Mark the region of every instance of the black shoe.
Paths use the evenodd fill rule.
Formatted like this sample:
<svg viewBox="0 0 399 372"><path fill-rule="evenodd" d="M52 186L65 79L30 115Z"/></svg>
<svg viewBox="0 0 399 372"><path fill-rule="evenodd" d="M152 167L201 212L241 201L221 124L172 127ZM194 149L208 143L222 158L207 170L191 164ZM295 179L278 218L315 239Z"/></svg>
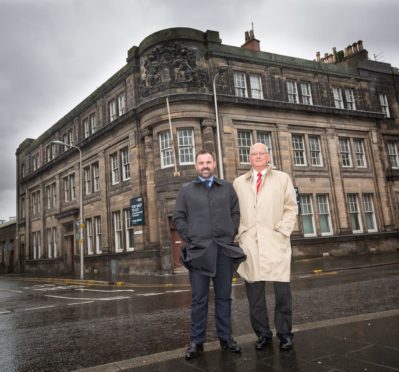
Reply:
<svg viewBox="0 0 399 372"><path fill-rule="evenodd" d="M240 347L233 338L230 338L226 340L221 340L220 338L220 345L223 350L233 353L239 353L241 352L241 348Z"/></svg>
<svg viewBox="0 0 399 372"><path fill-rule="evenodd" d="M203 345L202 343L198 344L192 342L186 351L185 358L188 359L193 359L199 356L203 351L204 350Z"/></svg>
<svg viewBox="0 0 399 372"><path fill-rule="evenodd" d="M260 336L255 344L255 349L257 350L261 350L265 348L269 345L272 344L272 339L269 337L264 336Z"/></svg>
<svg viewBox="0 0 399 372"><path fill-rule="evenodd" d="M281 340L280 341L280 350L291 350L293 347L293 343L291 338L286 338Z"/></svg>

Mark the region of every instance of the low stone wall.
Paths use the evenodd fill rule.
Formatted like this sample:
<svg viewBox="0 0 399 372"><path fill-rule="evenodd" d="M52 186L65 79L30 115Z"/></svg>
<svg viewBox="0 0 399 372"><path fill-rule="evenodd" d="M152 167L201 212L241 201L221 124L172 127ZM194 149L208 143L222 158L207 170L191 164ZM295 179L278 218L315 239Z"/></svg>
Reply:
<svg viewBox="0 0 399 372"><path fill-rule="evenodd" d="M348 235L322 237L308 238L292 238L291 242L294 259L307 258L326 256L342 256L354 254L362 254L372 252L396 252L399 248L399 232L389 232L387 233L375 233Z"/></svg>

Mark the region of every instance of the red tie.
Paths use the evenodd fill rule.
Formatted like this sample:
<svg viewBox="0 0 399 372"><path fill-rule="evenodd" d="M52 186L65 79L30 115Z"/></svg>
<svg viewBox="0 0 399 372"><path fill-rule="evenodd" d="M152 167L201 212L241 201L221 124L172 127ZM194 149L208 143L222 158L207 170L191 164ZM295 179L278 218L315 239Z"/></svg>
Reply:
<svg viewBox="0 0 399 372"><path fill-rule="evenodd" d="M256 193L258 193L262 182L262 174L260 171L257 175L256 188Z"/></svg>

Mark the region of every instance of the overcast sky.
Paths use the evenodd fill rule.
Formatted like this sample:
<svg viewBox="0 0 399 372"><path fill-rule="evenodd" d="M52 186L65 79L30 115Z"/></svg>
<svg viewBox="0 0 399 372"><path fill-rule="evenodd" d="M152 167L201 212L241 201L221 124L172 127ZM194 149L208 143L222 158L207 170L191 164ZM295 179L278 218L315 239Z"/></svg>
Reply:
<svg viewBox="0 0 399 372"><path fill-rule="evenodd" d="M335 46L339 50L361 39L371 58L375 55L381 60L399 68L398 28L399 1L393 0L204 0L0 0L0 220L16 215L15 206L15 150L25 138L36 138L90 94L126 63L127 51L134 45L138 46L143 39L154 32L170 27L191 27L202 31L213 30L218 31L224 44L240 46L244 43L244 32L250 30L253 21L255 35L261 42L261 50L274 53L313 60L317 51L323 55Z"/></svg>

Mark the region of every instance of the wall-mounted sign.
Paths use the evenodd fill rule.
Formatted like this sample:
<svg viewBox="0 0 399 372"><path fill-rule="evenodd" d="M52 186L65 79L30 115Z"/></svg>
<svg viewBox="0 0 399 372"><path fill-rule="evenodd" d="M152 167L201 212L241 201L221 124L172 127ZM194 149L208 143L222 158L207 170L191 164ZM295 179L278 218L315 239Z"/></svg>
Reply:
<svg viewBox="0 0 399 372"><path fill-rule="evenodd" d="M131 211L131 221L133 226L143 225L145 224L144 215L144 206L143 197L136 197L131 199L130 203Z"/></svg>

